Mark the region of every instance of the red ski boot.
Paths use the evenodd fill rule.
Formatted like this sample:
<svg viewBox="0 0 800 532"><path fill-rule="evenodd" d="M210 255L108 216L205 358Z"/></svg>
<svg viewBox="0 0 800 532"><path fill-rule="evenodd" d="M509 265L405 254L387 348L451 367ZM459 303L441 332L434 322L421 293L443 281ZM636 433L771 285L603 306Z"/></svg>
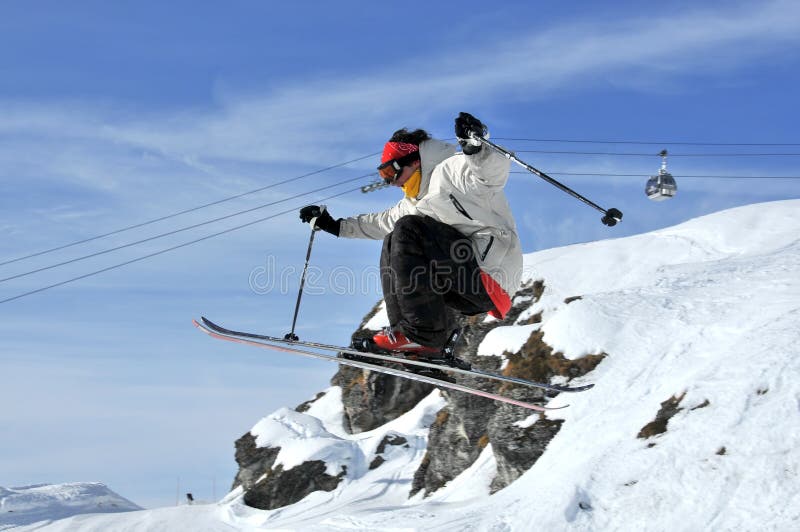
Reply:
<svg viewBox="0 0 800 532"><path fill-rule="evenodd" d="M385 328L382 332L373 336L373 341L376 346L381 349L392 352L405 353L418 355L423 357L428 356L435 356L440 354L441 350L437 348L425 346L412 341L400 332L396 332L389 328Z"/></svg>

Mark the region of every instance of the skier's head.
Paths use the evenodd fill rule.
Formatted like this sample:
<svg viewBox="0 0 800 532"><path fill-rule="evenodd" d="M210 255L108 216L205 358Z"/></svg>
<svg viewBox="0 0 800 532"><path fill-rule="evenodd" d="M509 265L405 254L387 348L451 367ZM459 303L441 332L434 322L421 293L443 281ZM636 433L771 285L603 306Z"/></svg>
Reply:
<svg viewBox="0 0 800 532"><path fill-rule="evenodd" d="M425 131L420 129L410 132L406 128L396 131L385 145L378 170L382 179L388 183L397 186L402 187L420 167L419 144L424 141L430 139L430 135Z"/></svg>

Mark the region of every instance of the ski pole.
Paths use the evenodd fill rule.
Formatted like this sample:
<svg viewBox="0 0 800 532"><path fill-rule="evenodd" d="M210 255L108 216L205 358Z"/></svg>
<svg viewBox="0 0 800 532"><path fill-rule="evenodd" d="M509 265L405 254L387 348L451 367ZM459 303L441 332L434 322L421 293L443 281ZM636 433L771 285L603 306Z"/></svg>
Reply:
<svg viewBox="0 0 800 532"><path fill-rule="evenodd" d="M316 220L326 209L326 205L321 205L318 212L313 213L316 215L310 222L311 228L311 233L307 250L304 268L301 277L300 285L295 307L291 331L284 336L284 340L294 341L298 341L299 337L295 333L295 329L301 301L306 275L309 264L312 249L316 231L320 228L316 228Z"/></svg>
<svg viewBox="0 0 800 532"><path fill-rule="evenodd" d="M607 210L603 208L539 170L519 159L512 153L481 136L471 132L469 137L489 146L509 159L534 174L586 204L605 214L601 219L601 223L611 227L621 220L623 216L622 212L615 208L611 208Z"/></svg>

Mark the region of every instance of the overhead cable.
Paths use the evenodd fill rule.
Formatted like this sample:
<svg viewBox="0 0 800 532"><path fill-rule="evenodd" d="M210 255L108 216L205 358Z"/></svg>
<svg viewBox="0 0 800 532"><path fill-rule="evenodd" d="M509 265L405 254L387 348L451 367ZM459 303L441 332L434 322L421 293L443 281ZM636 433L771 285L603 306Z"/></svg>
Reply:
<svg viewBox="0 0 800 532"><path fill-rule="evenodd" d="M703 175L681 174L676 174L677 177L686 178L708 178L731 179L800 179L800 176L755 176L751 175L747 176L743 175ZM647 177L651 174L644 173L634 174L610 173L586 172L569 172L551 171L547 173L555 175L584 176L613 177ZM518 171L512 171L511 174L525 174L528 172Z"/></svg>
<svg viewBox="0 0 800 532"><path fill-rule="evenodd" d="M296 207L291 209L256 220L177 245L173 246L111 266L56 283L0 300L0 304L20 299L34 294L39 293L112 270L164 254L179 249L247 227L290 213L296 213L300 207ZM360 190L360 187L358 187L317 200L317 204L340 196Z"/></svg>
<svg viewBox="0 0 800 532"><path fill-rule="evenodd" d="M518 153L562 154L565 155L593 155L616 156L634 156L651 157L659 155L655 153L637 153L615 152L595 152L573 151L535 150L523 149L525 150L513 150ZM669 157L762 157L785 156L800 156L800 153L677 153L670 153Z"/></svg>
<svg viewBox="0 0 800 532"><path fill-rule="evenodd" d="M317 192L329 189L374 175L376 174L372 172L354 178L338 182L334 184L298 194L279 200L202 222L132 242L82 256L10 276L4 278L0 278L0 283L70 264L155 240L200 227L228 219L268 207Z"/></svg>
<svg viewBox="0 0 800 532"><path fill-rule="evenodd" d="M89 242L99 239L142 227L196 211L260 192L274 187L318 174L326 171L344 166L377 155L378 153L371 154L316 170L312 172L280 181L271 184L208 203L159 217L143 222L128 226L112 231L30 254L20 257L0 262L1 266L21 261Z"/></svg>
<svg viewBox="0 0 800 532"><path fill-rule="evenodd" d="M800 143L732 143L710 142L663 141L641 141L619 140L598 140L576 139L539 139L525 138L495 137L496 140L513 141L547 142L556 143L575 143L598 144L621 144L644 145L674 145L697 146L738 146L742 147L749 146L758 146L762 147L773 146L800 146Z"/></svg>

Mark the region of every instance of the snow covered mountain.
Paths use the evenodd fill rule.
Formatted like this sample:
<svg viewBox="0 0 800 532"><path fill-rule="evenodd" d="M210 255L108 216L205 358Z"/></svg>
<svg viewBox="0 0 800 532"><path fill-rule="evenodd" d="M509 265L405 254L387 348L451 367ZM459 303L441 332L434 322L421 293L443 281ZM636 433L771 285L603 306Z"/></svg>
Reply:
<svg viewBox="0 0 800 532"><path fill-rule="evenodd" d="M94 513L111 513L141 510L139 506L120 496L101 483L85 483L48 484L11 488L0 487L0 530L5 530L32 523L54 521L81 514Z"/></svg>
<svg viewBox="0 0 800 532"><path fill-rule="evenodd" d="M591 391L548 398L551 405L571 404L568 408L542 416L512 407L501 412L464 400L459 394L417 389L420 400L407 410L382 408L387 402L353 402L367 390L397 396L399 388L370 389L371 376L348 375L298 410L281 409L258 422L243 439L236 456L253 466L241 468L238 487L218 504L101 516L82 516L52 523L42 530L90 530L193 529L386 530L391 529L523 531L538 530L797 530L800 518L800 199L735 208L644 235L546 250L525 256L529 292L516 295L514 323L475 323L489 330L471 352L475 358L500 367L524 370L529 357L541 355L530 344L547 346L548 373L555 379L597 383ZM547 445L524 470L515 469L513 449L525 441L503 438L502 419L507 433L543 438ZM262 485L265 501L281 490L297 490L294 504L260 511L245 504L247 486ZM462 438L445 430L452 417L465 417L472 407L489 425L472 428L461 418ZM311 473L326 481L316 489L296 480ZM269 484L271 474L292 480L291 471L303 472L294 482ZM456 463L463 465L449 478L445 467L433 468L437 459L440 466ZM589 368L579 362L595 356ZM446 462L447 453L459 460Z"/></svg>

